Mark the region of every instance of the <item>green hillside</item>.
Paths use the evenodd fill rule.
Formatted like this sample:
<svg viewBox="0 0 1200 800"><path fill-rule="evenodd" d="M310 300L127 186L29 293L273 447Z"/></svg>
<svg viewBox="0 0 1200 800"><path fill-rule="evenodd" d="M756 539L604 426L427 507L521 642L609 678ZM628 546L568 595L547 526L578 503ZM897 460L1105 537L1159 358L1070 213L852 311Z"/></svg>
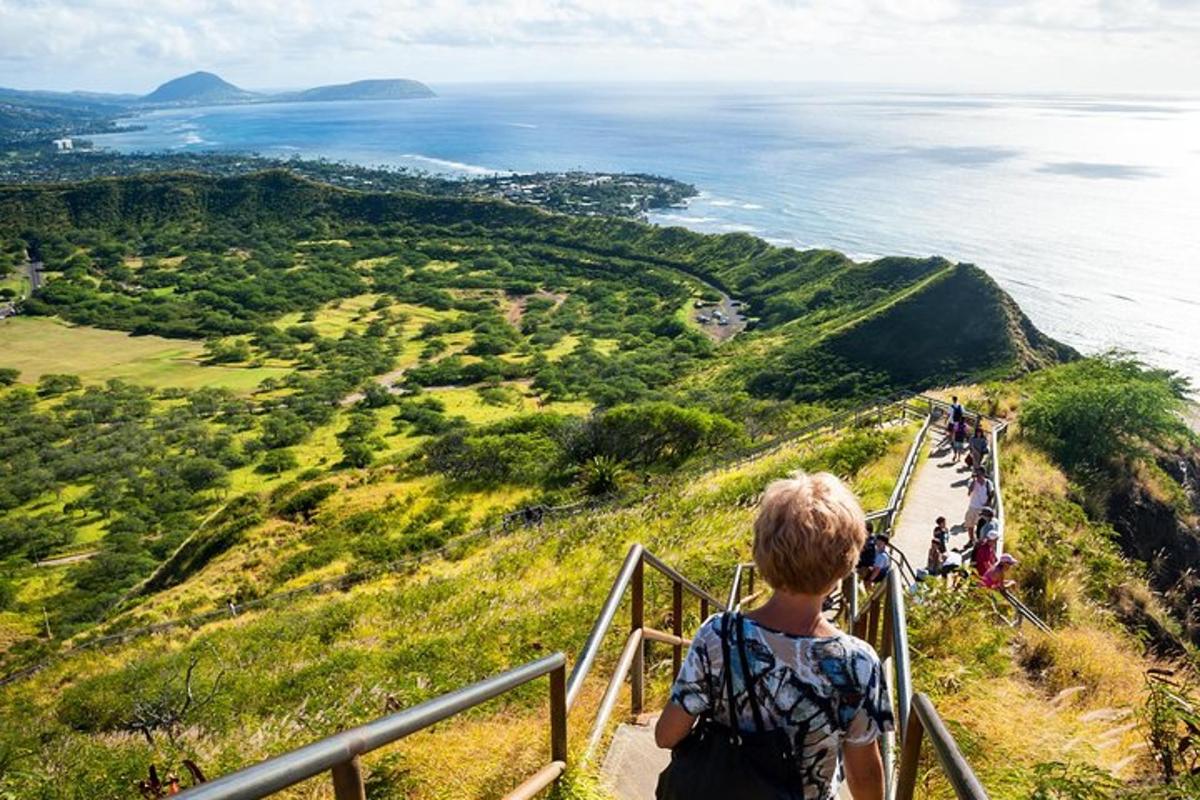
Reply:
<svg viewBox="0 0 1200 800"><path fill-rule="evenodd" d="M833 252L782 249L745 235L710 236L613 219L562 216L501 202L348 191L275 171L234 178L173 174L56 185L0 187L0 243L7 271L42 261L44 284L0 330L0 673L51 665L0 690L0 717L34 720L0 738L0 796L113 797L155 762L175 768L188 756L214 774L477 678L545 651L578 647L623 547L639 540L718 590L733 560L744 557L749 506L768 478L801 464L851 477L868 507L883 506L908 443L903 429L856 430L723 472L701 469L871 397L977 379L1011 377L1076 355L1038 332L1007 295L979 269L938 259L887 258L859 264ZM496 794L536 753L512 732L537 722L533 695L373 766L380 795L411 785L419 796ZM171 704L193 658L201 685L219 687L195 717L147 729L142 711ZM529 530L500 524L527 507L596 506L602 510ZM431 778L475 733L505 751L477 755L452 788ZM165 635L87 650L96 638L180 618L193 620ZM718 297L748 317L731 330L699 319ZM223 620L228 608L266 606ZM81 773L65 786L52 776Z"/></svg>

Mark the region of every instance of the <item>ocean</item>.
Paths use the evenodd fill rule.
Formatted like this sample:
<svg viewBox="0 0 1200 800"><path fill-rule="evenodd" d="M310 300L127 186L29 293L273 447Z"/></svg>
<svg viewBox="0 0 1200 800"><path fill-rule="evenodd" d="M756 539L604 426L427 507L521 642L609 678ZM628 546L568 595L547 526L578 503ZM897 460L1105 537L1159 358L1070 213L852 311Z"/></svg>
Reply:
<svg viewBox="0 0 1200 800"><path fill-rule="evenodd" d="M231 150L405 167L453 175L568 169L651 172L694 183L702 194L686 207L653 214L652 222L710 232L745 231L780 245L835 248L861 260L884 255L939 255L980 265L1014 296L1040 329L1088 354L1115 348L1133 351L1151 363L1184 373L1200 386L1200 96L1152 95L965 94L866 87L799 85L488 85L434 85L437 98L388 102L339 102L232 106L156 111L136 119L146 130L92 137L99 145L124 151Z"/></svg>

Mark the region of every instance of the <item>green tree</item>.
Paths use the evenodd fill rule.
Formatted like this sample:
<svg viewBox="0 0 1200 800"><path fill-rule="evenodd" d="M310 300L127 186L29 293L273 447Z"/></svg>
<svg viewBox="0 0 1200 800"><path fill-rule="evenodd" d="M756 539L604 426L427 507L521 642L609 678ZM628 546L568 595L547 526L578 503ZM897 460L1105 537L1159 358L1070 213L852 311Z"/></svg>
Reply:
<svg viewBox="0 0 1200 800"><path fill-rule="evenodd" d="M256 467L256 471L263 474L276 475L295 469L299 464L295 456L289 449L277 449L266 452L260 464Z"/></svg>
<svg viewBox="0 0 1200 800"><path fill-rule="evenodd" d="M53 374L49 373L41 376L38 381L37 392L41 397L51 397L80 389L83 384L78 376L66 374Z"/></svg>
<svg viewBox="0 0 1200 800"><path fill-rule="evenodd" d="M1126 355L1110 354L1102 357L1086 359L1047 371L1035 377L1030 398L1022 407L1021 422L1024 430L1049 451L1070 471L1088 474L1111 467L1118 458L1137 456L1149 445L1161 445L1188 434L1181 417L1188 388L1187 382L1170 372L1148 368Z"/></svg>

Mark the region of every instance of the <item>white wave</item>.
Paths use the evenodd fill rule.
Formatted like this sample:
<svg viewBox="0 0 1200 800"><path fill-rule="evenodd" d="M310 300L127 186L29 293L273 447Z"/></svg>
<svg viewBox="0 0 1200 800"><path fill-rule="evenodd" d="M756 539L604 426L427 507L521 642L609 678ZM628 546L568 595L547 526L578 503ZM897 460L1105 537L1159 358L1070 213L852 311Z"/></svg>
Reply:
<svg viewBox="0 0 1200 800"><path fill-rule="evenodd" d="M535 124L514 122L504 123L510 127L514 127L528 129L536 129L539 127Z"/></svg>
<svg viewBox="0 0 1200 800"><path fill-rule="evenodd" d="M496 169L488 167L415 154L402 154L400 158L408 159L467 174L478 175L513 174L509 171Z"/></svg>
<svg viewBox="0 0 1200 800"><path fill-rule="evenodd" d="M716 217L696 217L679 214L654 214L655 221L671 224L688 225L697 225L717 223L721 222L721 219Z"/></svg>
<svg viewBox="0 0 1200 800"><path fill-rule="evenodd" d="M759 210L764 207L758 204L731 199L715 197L706 201L708 205L724 208L737 208L747 210Z"/></svg>

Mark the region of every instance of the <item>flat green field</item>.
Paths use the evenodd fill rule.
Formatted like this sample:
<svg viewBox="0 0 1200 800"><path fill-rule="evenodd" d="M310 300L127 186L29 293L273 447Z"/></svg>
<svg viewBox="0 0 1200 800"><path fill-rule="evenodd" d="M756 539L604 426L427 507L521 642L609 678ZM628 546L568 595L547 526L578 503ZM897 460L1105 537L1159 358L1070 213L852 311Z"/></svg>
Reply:
<svg viewBox="0 0 1200 800"><path fill-rule="evenodd" d="M75 373L86 383L100 383L112 378L155 387L179 387L193 389L209 386L226 388L239 393L250 393L264 378L284 376L289 370L272 367L244 368L224 366L206 366L198 363L204 350L200 342L148 336L131 336L125 333L82 326L72 326L53 318L17 317L0 321L0 366L20 369L22 382L35 383L44 373Z"/></svg>

